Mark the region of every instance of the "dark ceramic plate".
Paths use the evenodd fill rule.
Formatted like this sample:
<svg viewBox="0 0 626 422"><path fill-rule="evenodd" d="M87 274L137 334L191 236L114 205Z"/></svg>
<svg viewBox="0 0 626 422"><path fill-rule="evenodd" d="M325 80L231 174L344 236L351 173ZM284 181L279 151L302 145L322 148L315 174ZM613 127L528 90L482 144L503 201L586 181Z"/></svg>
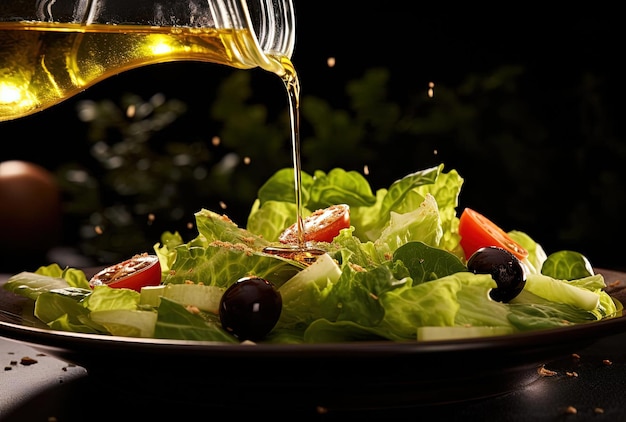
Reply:
<svg viewBox="0 0 626 422"><path fill-rule="evenodd" d="M27 301L0 288L0 335L27 344L42 352L86 368L90 375L111 386L123 384L125 391L150 386L156 391L162 386L173 386L178 396L216 406L238 406L244 393L247 405L261 407L279 397L283 408L344 410L392 408L461 402L502 394L522 387L537 379L544 363L574 353L605 337L626 331L626 320L624 316L572 327L493 337L416 343L378 342L299 345L224 345L207 342L144 339L70 333L35 327L26 317L22 318ZM605 277L609 293L621 302L626 302L626 273L598 269Z"/></svg>

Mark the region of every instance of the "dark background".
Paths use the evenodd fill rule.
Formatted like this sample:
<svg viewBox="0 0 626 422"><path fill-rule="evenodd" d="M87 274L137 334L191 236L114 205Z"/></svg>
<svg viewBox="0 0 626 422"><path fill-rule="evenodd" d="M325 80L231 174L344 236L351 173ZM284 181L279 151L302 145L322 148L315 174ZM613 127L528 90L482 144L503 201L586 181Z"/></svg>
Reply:
<svg viewBox="0 0 626 422"><path fill-rule="evenodd" d="M626 234L623 223L626 146L621 118L624 114L621 59L624 34L614 10L574 9L550 15L543 11L511 8L508 12L467 11L441 5L435 7L387 8L360 3L359 11L349 7L337 8L336 1L296 1L297 39L293 61L300 75L303 108L317 99L334 111L333 116L347 115L352 128L359 122L352 111L356 103L347 88L350 82L365 77L371 69L386 69L385 101L403 111L401 122L412 130L388 129L384 142L368 133L357 143L329 125L332 139L324 146L323 133L310 121L315 115L311 110L302 115L303 163L305 171L328 170L337 166L361 171L366 164L370 170L369 179L374 189L385 187L403 175L443 162L448 170L457 169L465 181L459 207L471 206L508 230L517 229L528 233L543 245L547 252L570 248L584 253L595 266L626 269L621 242ZM240 71L204 63L170 63L133 70L101 82L80 95L39 114L0 125L3 147L1 160L16 158L37 162L57 174L66 163L81 163L106 188L107 175L91 154L93 126L79 120L76 107L84 100L121 102L128 92L146 100L158 93L188 105L176 124L154 135L155 143L177 142L209 145L212 137L224 127L211 121L211 105L223 80L236 72L247 72L251 80L251 103L264 105L268 123L286 118L286 97L280 79L259 70ZM221 199L231 195L226 212L242 226L257 188L275 170L290 163L289 146L285 142L281 158L238 169L239 179L208 178L199 185L182 182L176 185L183 216L159 218L160 224L147 224L144 212L131 226L140 233L136 242L120 241L128 227L121 227L119 238L100 236L99 241L83 233L95 213L120 204L133 208L133 197L116 198L114 188L102 195L92 211L74 206L80 194L66 194L67 210L61 243L97 261L110 261L138 251L137 247L151 248L163 230L183 229L195 210L204 207L217 210ZM245 141L262 149L264 138L251 136ZM434 98L426 97L429 82L434 82ZM206 160L215 163L229 151L225 145L220 156ZM153 178L149 183L166 184L165 178ZM337 60L331 69L327 64L329 56Z"/></svg>

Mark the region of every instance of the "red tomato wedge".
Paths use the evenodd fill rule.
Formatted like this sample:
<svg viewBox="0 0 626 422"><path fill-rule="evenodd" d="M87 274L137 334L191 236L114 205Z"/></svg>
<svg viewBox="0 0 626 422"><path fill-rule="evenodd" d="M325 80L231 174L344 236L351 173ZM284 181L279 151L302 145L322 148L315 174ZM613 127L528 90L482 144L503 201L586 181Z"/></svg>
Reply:
<svg viewBox="0 0 626 422"><path fill-rule="evenodd" d="M521 260L525 259L528 255L528 251L515 241L503 230L493 222L481 214L469 208L465 208L460 218L459 229L459 233L461 237L460 243L464 251L467 260L474 252L483 247L496 246L507 250Z"/></svg>
<svg viewBox="0 0 626 422"><path fill-rule="evenodd" d="M90 279L89 283L92 288L101 285L107 285L113 288L126 288L140 291L142 287L159 285L161 281L161 267L157 256L145 253L140 255L136 255L129 259L114 265L105 268L97 273Z"/></svg>
<svg viewBox="0 0 626 422"><path fill-rule="evenodd" d="M305 242L315 241L320 242L331 242L339 234L340 230L350 227L350 210L348 205L344 204L337 204L324 209L317 210L303 220L304 232L305 232L304 239ZM298 244L298 230L295 223L283 231L279 237L280 242L286 244Z"/></svg>

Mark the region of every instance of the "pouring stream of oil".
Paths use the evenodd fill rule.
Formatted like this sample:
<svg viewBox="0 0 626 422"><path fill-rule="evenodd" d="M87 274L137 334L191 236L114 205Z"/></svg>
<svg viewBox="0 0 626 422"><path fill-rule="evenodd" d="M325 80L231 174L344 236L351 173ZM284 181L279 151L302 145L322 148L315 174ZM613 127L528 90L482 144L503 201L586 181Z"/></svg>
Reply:
<svg viewBox="0 0 626 422"><path fill-rule="evenodd" d="M79 93L98 82L127 70L158 63L181 61L211 62L241 69L248 69L259 66L281 77L287 90L291 133L298 244L267 248L266 252L292 257L294 252L305 259L321 254L319 250L307 247L302 216L299 107L300 87L297 74L290 58L276 56L258 57L249 46L255 43L252 35L247 29L224 29L177 27L158 27L134 25L89 25L34 22L0 22L0 113L0 122L23 117L42 111Z"/></svg>

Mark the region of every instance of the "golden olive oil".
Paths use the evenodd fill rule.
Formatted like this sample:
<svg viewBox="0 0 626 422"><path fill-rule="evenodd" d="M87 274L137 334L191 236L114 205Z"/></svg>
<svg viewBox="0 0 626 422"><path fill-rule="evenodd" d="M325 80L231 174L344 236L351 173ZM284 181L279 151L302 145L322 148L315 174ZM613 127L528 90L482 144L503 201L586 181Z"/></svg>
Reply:
<svg viewBox="0 0 626 422"><path fill-rule="evenodd" d="M1 22L0 27L0 121L15 119L46 109L80 92L102 80L127 70L151 64L178 61L195 61L216 63L242 69L261 67L280 76L285 74L285 66L292 68L288 59L255 55L254 40L248 29L224 29L177 27L158 27L131 25L91 25L18 22Z"/></svg>

